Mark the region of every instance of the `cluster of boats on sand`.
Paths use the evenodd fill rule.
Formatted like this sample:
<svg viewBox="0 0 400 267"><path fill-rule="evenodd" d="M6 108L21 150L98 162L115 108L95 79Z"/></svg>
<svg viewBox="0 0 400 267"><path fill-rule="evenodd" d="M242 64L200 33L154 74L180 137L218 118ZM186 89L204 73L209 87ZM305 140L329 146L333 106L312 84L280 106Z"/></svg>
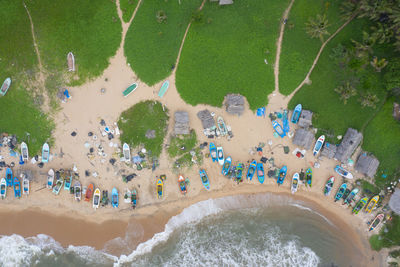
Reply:
<svg viewBox="0 0 400 267"><path fill-rule="evenodd" d="M2 199L5 199L7 195L7 188L9 187L13 188L15 198L20 198L22 193L24 195L29 195L29 179L23 174L21 174L19 178L13 175L11 168L7 168L6 171L6 176L5 178L1 178L0 183L0 195ZM22 186L21 184L22 181Z"/></svg>

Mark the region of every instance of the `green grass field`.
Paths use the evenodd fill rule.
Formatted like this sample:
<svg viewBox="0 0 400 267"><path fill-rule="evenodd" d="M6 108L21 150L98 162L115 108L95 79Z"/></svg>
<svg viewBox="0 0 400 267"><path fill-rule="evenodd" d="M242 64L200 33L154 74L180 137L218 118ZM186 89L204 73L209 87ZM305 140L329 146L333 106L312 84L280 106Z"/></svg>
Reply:
<svg viewBox="0 0 400 267"><path fill-rule="evenodd" d="M331 35L344 22L339 19L339 11L340 1L335 1L317 0L315 1L295 1L290 12L283 39L280 60L280 71L279 75L280 91L283 95L288 95L303 81L317 54L322 44L319 39L312 39L306 32L306 23L310 18L315 18L317 14L326 14L329 24L328 31Z"/></svg>
<svg viewBox="0 0 400 267"><path fill-rule="evenodd" d="M127 143L132 147L143 146L155 156L160 156L162 149L162 145L167 129L168 116L167 111L163 111L162 105L158 102L148 100L138 103L122 113L118 122L118 124L122 132L120 137L121 143ZM148 139L144 136L148 130L155 130L157 136L153 139Z"/></svg>
<svg viewBox="0 0 400 267"><path fill-rule="evenodd" d="M122 12L123 15L122 16L124 22L129 22L138 3L138 0L120 0L120 8Z"/></svg>
<svg viewBox="0 0 400 267"><path fill-rule="evenodd" d="M372 249L377 250L379 250L385 247L397 246L400 242L400 216L396 215L394 215L391 222L386 223L386 226L383 227L379 235L374 235L369 239L370 243ZM387 228L387 232L384 231L385 228Z"/></svg>
<svg viewBox="0 0 400 267"><path fill-rule="evenodd" d="M28 1L27 5L32 17L42 61L47 71L53 75L58 72L61 77L67 75L67 64L66 57L69 51L74 52L77 70L74 75L68 74L71 85L78 85L83 83L89 79L99 76L109 64L109 58L115 55L116 51L120 44L122 28L118 17L116 5L113 1L105 0L92 1L86 0L68 0L62 1L43 0L39 1ZM56 92L57 88L47 88L52 92Z"/></svg>
<svg viewBox="0 0 400 267"><path fill-rule="evenodd" d="M192 14L201 4L202 0L180 1L174 1L155 0L151 1L144 1L139 8L137 13L127 33L124 50L128 62L134 71L142 81L149 85L153 85L171 74L174 65L176 61L181 43L186 29L191 19ZM167 17L165 22L159 23L156 17L158 11L163 10Z"/></svg>
<svg viewBox="0 0 400 267"><path fill-rule="evenodd" d="M46 115L42 113L38 107L34 106L30 93L26 90L29 79L33 79L37 71L37 59L33 45L30 24L26 11L21 2L15 1L2 1L0 4L0 17L5 18L0 25L0 59L0 83L2 83L6 77L12 77L12 84L6 95L0 98L0 133L16 134L19 142L23 141L27 142L31 155L39 151L43 143L49 140L53 126L51 122L47 119ZM30 135L28 143L28 134Z"/></svg>
<svg viewBox="0 0 400 267"><path fill-rule="evenodd" d="M246 96L252 110L267 105L267 97L274 89L273 65L275 60L276 42L278 35L281 17L289 1L243 0L229 6L220 6L216 3L206 3L203 9L204 13L203 23L193 23L185 42L176 76L176 83L178 91L183 99L188 103L194 105L203 103L221 107L224 96L229 93L239 93ZM269 65L265 64L264 59L268 59Z"/></svg>

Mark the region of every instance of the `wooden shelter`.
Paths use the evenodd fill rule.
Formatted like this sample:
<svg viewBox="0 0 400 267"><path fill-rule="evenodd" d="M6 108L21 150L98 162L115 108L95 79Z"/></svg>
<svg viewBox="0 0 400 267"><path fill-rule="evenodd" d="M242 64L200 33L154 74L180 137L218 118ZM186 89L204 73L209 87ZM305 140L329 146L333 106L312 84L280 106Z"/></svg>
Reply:
<svg viewBox="0 0 400 267"><path fill-rule="evenodd" d="M205 129L209 129L215 127L215 123L214 119L211 115L210 111L206 109L205 110L199 111L197 114L198 118L201 120L203 128Z"/></svg>
<svg viewBox="0 0 400 267"><path fill-rule="evenodd" d="M304 148L308 150L311 149L312 146L315 142L315 137L313 132L302 128L298 128L300 129L297 129L293 138L293 144Z"/></svg>
<svg viewBox="0 0 400 267"><path fill-rule="evenodd" d="M372 155L368 155L366 152L362 152L359 156L355 165L355 170L367 176L368 177L373 178L375 175L379 166L379 160L371 154Z"/></svg>
<svg viewBox="0 0 400 267"><path fill-rule="evenodd" d="M236 94L229 94L225 97L225 101L226 111L230 114L238 115L239 116L243 114L244 110L244 105L245 103L244 98L242 95Z"/></svg>
<svg viewBox="0 0 400 267"><path fill-rule="evenodd" d="M338 147L334 144L327 142L326 141L321 151L321 156L328 157L326 158L332 159L335 155L337 148Z"/></svg>
<svg viewBox="0 0 400 267"><path fill-rule="evenodd" d="M175 120L174 131L176 135L181 135L179 134L186 135L190 133L189 122L189 116L187 112L185 111L176 111L174 115Z"/></svg>
<svg viewBox="0 0 400 267"><path fill-rule="evenodd" d="M396 188L394 193L392 195L389 201L389 206L393 212L399 215L400 215L400 189L398 188Z"/></svg>
<svg viewBox="0 0 400 267"><path fill-rule="evenodd" d="M343 163L346 163L351 156L359 145L363 138L363 135L356 130L349 127L341 143L338 147L334 157L337 160Z"/></svg>
<svg viewBox="0 0 400 267"><path fill-rule="evenodd" d="M309 128L312 124L312 118L313 112L309 110L302 110L298 123L299 127L305 128Z"/></svg>

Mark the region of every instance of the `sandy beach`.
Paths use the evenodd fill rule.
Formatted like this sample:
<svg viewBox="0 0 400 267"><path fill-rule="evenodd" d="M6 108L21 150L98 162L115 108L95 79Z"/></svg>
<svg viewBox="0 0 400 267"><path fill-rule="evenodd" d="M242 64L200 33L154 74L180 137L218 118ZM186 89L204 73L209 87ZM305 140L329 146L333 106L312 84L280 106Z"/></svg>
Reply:
<svg viewBox="0 0 400 267"><path fill-rule="evenodd" d="M34 180L31 184L31 194L16 200L12 195L12 190L8 189L8 197L0 202L0 235L9 235L15 233L26 237L44 234L51 236L64 246L73 245L87 245L117 255L129 252L139 244L151 238L155 233L163 231L165 225L171 217L178 214L187 207L199 201L227 196L269 193L289 195L291 178L295 172L304 171L318 160L320 168L313 168L313 184L311 188L301 185L297 193L292 197L305 202L311 207L325 216L345 233L353 239L355 244L367 259L375 254L375 261L365 263L375 267L379 256L370 250L367 238L368 234L366 222L372 219L376 214L366 214L352 215L349 208L333 201L333 197L343 179L333 172L336 161L324 158L316 159L309 150L301 160L291 153L296 147L292 143L290 138L274 138L271 122L268 117L258 117L246 106L245 112L240 117L228 114L224 109L204 105L192 106L185 103L180 97L175 86L175 72L169 78L170 86L165 96L161 100L157 95L161 82L152 87L140 82L127 64L122 44L102 76L81 86L69 88L72 98L66 103L61 104L61 109L54 117L56 128L53 134L54 143L51 147L52 160L41 169L29 163L13 168L31 170L35 175ZM102 137L99 130L101 118L109 125L113 125L118 119L122 111L143 100L159 101L168 109L170 118L167 135L164 141L165 147L173 133L173 113L180 110L188 112L191 129L196 131L199 143L212 142L219 146L223 146L225 155L232 157L234 162L247 162L253 159L260 160L260 155L254 154L254 148L261 142L266 144L262 155L268 158L273 157L276 166L288 165L288 174L283 185L278 187L275 179L267 178L262 186L256 179L238 185L221 174L221 167L205 157L203 165L181 170L182 174L191 180L186 197L180 193L177 182L178 174L172 171L173 164L164 149L160 158L160 166L154 171L145 169L138 171L132 166L119 161L113 165L108 162L111 156L119 155L120 149L110 145L111 141L121 147L118 136L110 141L106 137ZM110 192L113 187L118 188L120 193L120 206L117 210L108 206L93 210L92 203L75 201L72 195L62 189L60 195L56 196L46 187L48 169L70 169L75 165L83 186L92 183L97 187ZM220 138L210 141L203 133L202 125L196 114L202 109L208 109L216 114L224 117L226 123L231 126L234 136L231 140ZM286 108L289 99L276 92L269 96L266 114ZM138 207L133 211L129 204L123 202L124 189L137 187L139 200ZM134 227L136 235L124 250L108 242L116 238L124 238L128 228L131 232ZM155 191L156 176L166 174L164 198L158 200ZM206 169L210 179L211 189L208 193L204 188L198 174L199 167ZM334 176L336 181L330 197L323 196L323 188L329 176ZM92 147L101 144L107 156L88 157L89 149L85 143ZM134 82L139 82L139 88L127 98L122 97L122 90ZM136 173L137 177L127 184L121 180L121 173ZM2 148L1 152L7 164L13 162L18 163L18 159L9 157L6 149ZM291 149L289 155L284 153L283 146L287 146ZM87 134L92 131L97 137L96 141ZM123 37L129 25L123 23ZM85 171L89 171L92 175L85 177ZM101 93L101 88L106 88L105 93ZM0 175L5 177L5 168ZM77 136L70 135L74 130ZM205 147L203 154L209 152ZM134 154L139 149L132 149ZM97 177L93 176L93 172L97 173Z"/></svg>

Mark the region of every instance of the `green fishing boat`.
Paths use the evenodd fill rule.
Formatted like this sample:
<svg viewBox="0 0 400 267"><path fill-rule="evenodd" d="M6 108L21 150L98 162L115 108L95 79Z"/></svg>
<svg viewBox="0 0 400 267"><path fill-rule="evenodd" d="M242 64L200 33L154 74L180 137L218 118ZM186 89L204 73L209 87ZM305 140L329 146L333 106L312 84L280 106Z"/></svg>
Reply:
<svg viewBox="0 0 400 267"><path fill-rule="evenodd" d="M162 98L166 92L169 86L169 82L168 80L164 82L161 87L158 94L159 97Z"/></svg>
<svg viewBox="0 0 400 267"><path fill-rule="evenodd" d="M123 91L123 96L126 97L128 96L137 89L138 85L138 83L134 83L132 84L127 88Z"/></svg>
<svg viewBox="0 0 400 267"><path fill-rule="evenodd" d="M362 210L365 205L367 204L368 198L369 197L365 197L363 198L358 202L354 208L353 207L352 213L357 214L358 214L360 210Z"/></svg>

